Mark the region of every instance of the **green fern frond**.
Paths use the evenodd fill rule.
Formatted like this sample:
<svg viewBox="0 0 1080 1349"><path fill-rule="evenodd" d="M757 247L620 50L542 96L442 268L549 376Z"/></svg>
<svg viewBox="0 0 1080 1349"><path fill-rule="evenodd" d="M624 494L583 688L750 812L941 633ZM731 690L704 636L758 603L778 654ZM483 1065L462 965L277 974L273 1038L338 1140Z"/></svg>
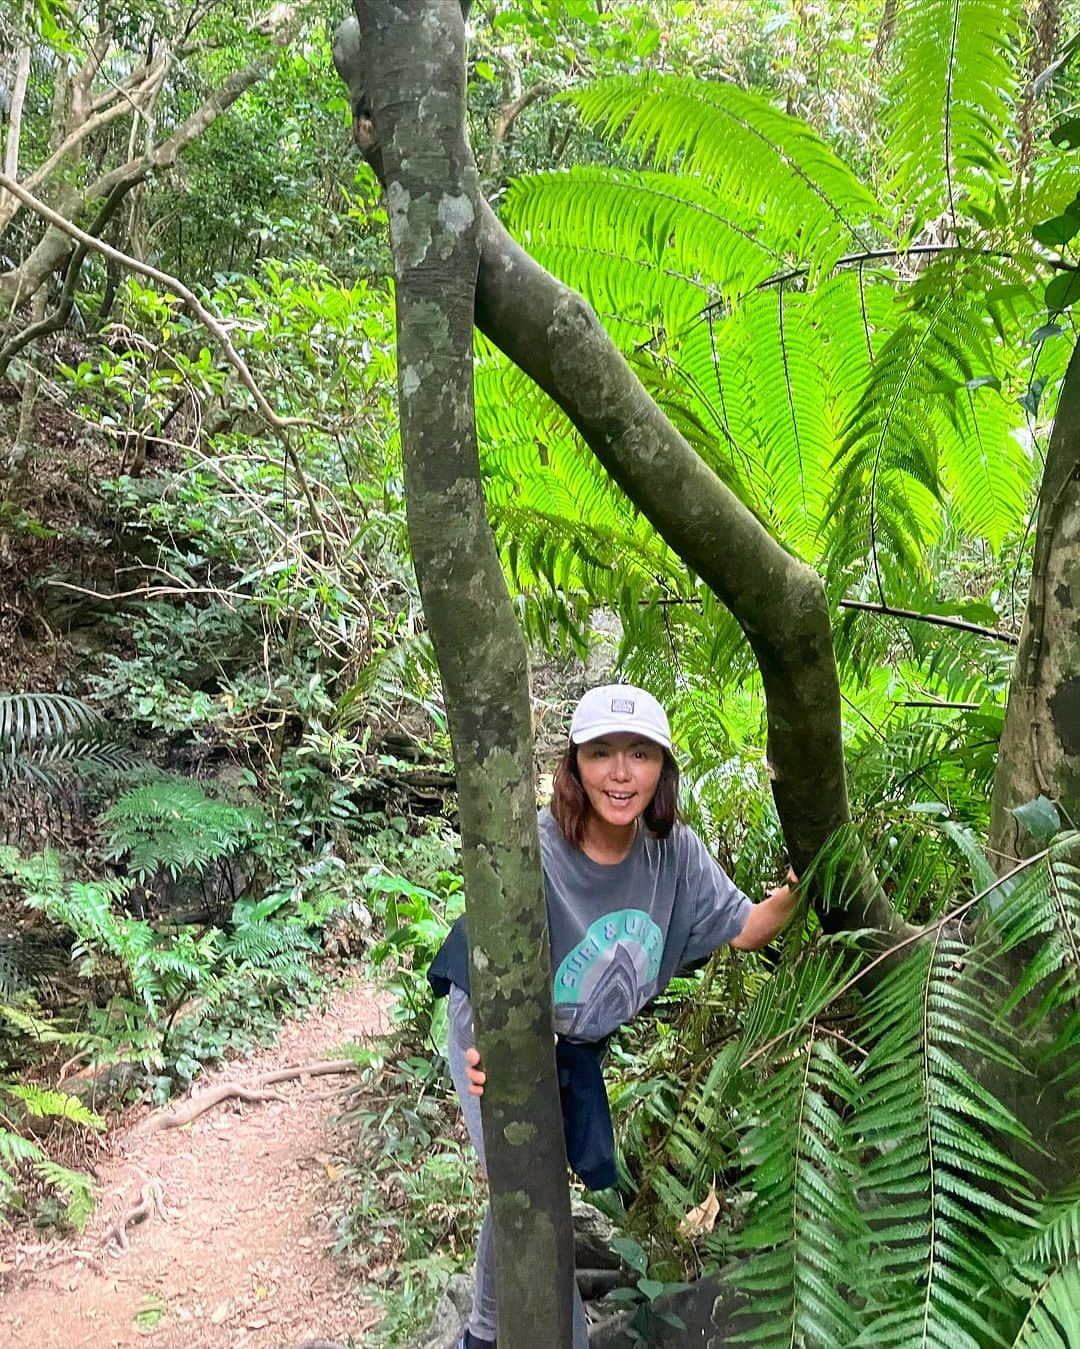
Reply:
<svg viewBox="0 0 1080 1349"><path fill-rule="evenodd" d="M854 1342L858 1321L848 1281L869 1235L856 1201L851 1146L845 1117L851 1114L859 1094L857 1079L837 1051L836 1042L813 1022L802 1043L790 1051L789 1060L769 1077L755 1103L760 1122L747 1133L742 1146L753 1187L754 1201L737 1244L749 1254L735 1276L759 1324L734 1336L734 1342L761 1346L842 1345Z"/></svg>
<svg viewBox="0 0 1080 1349"><path fill-rule="evenodd" d="M1003 1009L1004 1016L1022 1005L1038 990L1038 1005L1031 1015L1041 1022L1053 1010L1068 1011L1080 1000L1080 834L1066 833L1055 839L1046 858L1005 882L995 894L991 921L1004 952L1031 945L1035 951L1006 998ZM1074 1026L1073 1034L1080 1037L1080 1026Z"/></svg>
<svg viewBox="0 0 1080 1349"><path fill-rule="evenodd" d="M562 96L576 106L586 122L606 137L662 169L701 179L714 193L719 213L734 211L738 220L758 220L769 245L820 271L828 269L847 249L862 247L883 212L862 183L808 126L771 106L765 98L734 87L685 77L652 75L643 78L626 76L602 80Z"/></svg>
<svg viewBox="0 0 1080 1349"><path fill-rule="evenodd" d="M944 212L954 228L970 198L978 203L990 197L999 180L1006 176L1003 158L1017 78L1020 6L1015 0L899 0L891 49L895 67L888 85L885 146L891 173L890 192L914 214L913 227Z"/></svg>
<svg viewBox="0 0 1080 1349"><path fill-rule="evenodd" d="M1080 1261L1080 1195L1074 1193L1054 1199L1047 1204L1036 1220L1037 1230L1009 1248L1008 1257L1015 1265L1063 1265Z"/></svg>
<svg viewBox="0 0 1080 1349"><path fill-rule="evenodd" d="M1016 1336L1009 1341L1011 1349L1073 1349L1080 1341L1080 1261L1067 1267L1055 1269L1032 1289L1032 1300Z"/></svg>
<svg viewBox="0 0 1080 1349"><path fill-rule="evenodd" d="M2 1083L0 1090L19 1103L24 1114L36 1116L41 1119L55 1119L97 1130L105 1129L105 1121L101 1116L92 1111L78 1098L67 1093L42 1087L36 1084L18 1084Z"/></svg>
<svg viewBox="0 0 1080 1349"><path fill-rule="evenodd" d="M0 1020L6 1022L18 1032L42 1044L53 1044L81 1046L85 1043L84 1039L79 1033L64 1029L62 1023L35 1015L24 1007L14 1007L0 1002Z"/></svg>
<svg viewBox="0 0 1080 1349"><path fill-rule="evenodd" d="M582 291L598 311L649 326L662 319L670 331L678 331L719 295L730 302L787 265L783 252L771 244L760 217L745 212L735 203L725 208L709 185L686 175L579 167L564 173L537 174L518 179L508 191L503 216L509 230L527 241L531 254L565 282ZM596 284L605 256L620 262L626 281L601 288ZM569 240L578 240L580 261L567 251Z"/></svg>
<svg viewBox="0 0 1080 1349"><path fill-rule="evenodd" d="M42 1150L36 1143L10 1130L0 1129L0 1160L8 1166L15 1166L24 1162L36 1162L43 1158Z"/></svg>
<svg viewBox="0 0 1080 1349"><path fill-rule="evenodd" d="M1015 1331L1007 1340L1012 1349L1069 1349L1080 1341L1080 1200L1074 1192L1051 1201L1038 1216L1036 1233L1009 1246L1005 1254L1005 1279L1011 1283L1024 1306Z"/></svg>
<svg viewBox="0 0 1080 1349"><path fill-rule="evenodd" d="M82 1230L93 1210L95 1202L95 1183L90 1175L63 1166L49 1159L43 1158L35 1163L35 1169L44 1181L66 1198L66 1219L78 1232Z"/></svg>
<svg viewBox="0 0 1080 1349"><path fill-rule="evenodd" d="M907 293L902 316L875 359L835 458L840 471L830 508L844 527L832 529L830 545L833 566L846 567L852 555L886 538L903 548L910 562L925 555L927 545L940 535L940 516L914 507L921 493L938 500L951 488L951 503L960 524L997 545L1010 532L1021 527L1032 468L1011 434L1016 419L1007 415L998 392L994 332L987 310L987 292L1001 273L997 265L979 258L961 262L954 259L931 266ZM853 524L860 515L867 521L861 539Z"/></svg>
<svg viewBox="0 0 1080 1349"><path fill-rule="evenodd" d="M972 1075L964 1061L974 1054L1020 1073L1022 1068L986 1011L985 969L972 970L962 944L938 929L878 986L870 997L865 1032L869 1053L857 1071L864 1103L857 1124L868 1158L859 1177L863 1205L872 1220L861 1344L904 1349L970 1345L974 1349L997 1338L995 1327L1010 1311L1010 1302L994 1277L993 1227L1015 1232L1026 1220L1032 1184L1025 1171L1004 1153L998 1140L1006 1137L1031 1146L1021 1125Z"/></svg>
<svg viewBox="0 0 1080 1349"><path fill-rule="evenodd" d="M248 921L238 926L227 941L224 948L225 952L239 961L253 966L270 967L273 962L285 959L289 962L303 963L303 954L318 949L318 940L295 922Z"/></svg>
<svg viewBox="0 0 1080 1349"><path fill-rule="evenodd" d="M106 855L117 860L126 858L130 875L144 881L163 868L173 879L188 871L202 875L213 862L240 850L258 819L255 812L209 798L197 784L180 780L160 779L124 792L99 818L107 836Z"/></svg>
<svg viewBox="0 0 1080 1349"><path fill-rule="evenodd" d="M28 860L21 877L27 907L44 911L52 921L68 929L77 939L77 952L103 951L115 958L123 960L127 944L122 926L112 909L127 893L131 883L123 879L104 880L91 883L75 882L65 885L55 858L49 853Z"/></svg>

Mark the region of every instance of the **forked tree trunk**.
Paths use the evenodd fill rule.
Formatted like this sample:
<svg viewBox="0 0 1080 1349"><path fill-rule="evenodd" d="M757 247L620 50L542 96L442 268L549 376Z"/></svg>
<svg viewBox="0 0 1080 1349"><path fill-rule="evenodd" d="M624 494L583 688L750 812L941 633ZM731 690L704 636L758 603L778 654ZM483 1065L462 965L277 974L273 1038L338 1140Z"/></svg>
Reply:
<svg viewBox="0 0 1080 1349"><path fill-rule="evenodd" d="M1007 874L1019 860L1036 852L1040 842L1010 812L1042 795L1056 806L1065 826L1080 829L1080 343L1072 354L1061 392L1039 494L1032 576L1026 613L1009 690L1009 699L995 776L989 846L991 860L1000 875Z"/></svg>
<svg viewBox="0 0 1080 1349"><path fill-rule="evenodd" d="M396 282L399 397L409 533L413 559L442 679L457 772L470 945L470 970L478 1043L489 1080L481 1106L498 1251L528 1253L527 1259L496 1261L500 1345L505 1349L565 1348L571 1344L573 1241L552 1032L551 971L537 828L526 654L486 516L475 430L472 363L474 296L479 254L479 200L476 169L464 132L464 24L458 0L357 0L359 43L354 52L364 84L384 177Z"/></svg>
<svg viewBox="0 0 1080 1349"><path fill-rule="evenodd" d="M486 202L481 202L481 245L476 308L476 325L563 409L599 460L678 556L714 591L740 624L757 658L766 693L769 771L780 820L793 864L802 871L839 827L850 821L841 733L840 696L828 605L819 576L782 546L704 462L653 401L582 297L543 269L506 232ZM914 931L898 917L864 857L855 855L822 923L831 930L875 930L883 939L867 936L868 947L892 942ZM350 89L357 128L362 128L370 109L370 90L349 60L350 24L345 23L335 39L335 63ZM377 175L385 176L378 146L365 145L362 131L357 135Z"/></svg>

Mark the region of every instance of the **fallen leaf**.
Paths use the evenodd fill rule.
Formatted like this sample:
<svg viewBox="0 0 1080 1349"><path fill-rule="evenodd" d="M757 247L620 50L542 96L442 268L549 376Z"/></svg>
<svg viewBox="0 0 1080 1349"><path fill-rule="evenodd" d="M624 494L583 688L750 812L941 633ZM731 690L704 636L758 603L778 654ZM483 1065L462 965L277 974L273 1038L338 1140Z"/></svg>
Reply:
<svg viewBox="0 0 1080 1349"><path fill-rule="evenodd" d="M720 1206L714 1187L710 1186L709 1192L702 1203L688 1211L678 1225L678 1234L685 1238L711 1233L714 1229Z"/></svg>

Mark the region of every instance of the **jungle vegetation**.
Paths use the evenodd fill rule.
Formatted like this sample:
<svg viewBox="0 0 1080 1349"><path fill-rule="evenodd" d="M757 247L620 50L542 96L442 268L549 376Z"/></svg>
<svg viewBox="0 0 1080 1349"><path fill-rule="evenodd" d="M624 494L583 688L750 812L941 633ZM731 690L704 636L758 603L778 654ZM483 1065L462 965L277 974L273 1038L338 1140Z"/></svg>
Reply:
<svg viewBox="0 0 1080 1349"><path fill-rule="evenodd" d="M1048 0L774 4L495 2L468 15L467 124L478 167L475 386L479 481L510 597L537 666L575 668L617 619L609 665L672 706L695 821L751 894L789 858L808 879L806 918L764 959L720 954L619 1042L612 1083L623 1184L603 1201L649 1250L643 1297L685 1272L716 1279L753 1313L732 1311L736 1333L759 1344L1069 1346L1080 1333L1076 1046L1080 925L1080 359L1076 353L1080 210L1075 8ZM91 1191L75 1167L58 1170L30 1117L92 1132L102 1118L57 1080L62 1062L133 1064L123 1089L170 1092L303 994L316 948L354 942L393 969L412 1034L437 1033L421 970L462 900L453 801L439 792L465 737L430 644L461 615L423 608L412 569L394 368L394 291L406 278L385 237L378 153L394 89L337 84L329 52L341 14L326 7L27 3L0 16L5 103L0 242L3 609L0 630L5 933L0 939L0 1159L10 1202L85 1214ZM469 358L471 305L459 306L455 359ZM538 692L533 716L558 723L560 693ZM79 996L57 985L57 967L77 972ZM200 992L193 1025L177 1015Z"/></svg>

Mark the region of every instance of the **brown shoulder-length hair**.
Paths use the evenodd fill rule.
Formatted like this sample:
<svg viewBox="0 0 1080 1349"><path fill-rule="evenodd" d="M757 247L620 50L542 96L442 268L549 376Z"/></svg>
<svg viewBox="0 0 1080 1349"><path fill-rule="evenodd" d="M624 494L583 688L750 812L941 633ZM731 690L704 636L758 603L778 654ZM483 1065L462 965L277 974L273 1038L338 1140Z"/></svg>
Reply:
<svg viewBox="0 0 1080 1349"><path fill-rule="evenodd" d="M589 807L582 784L578 764L578 747L570 742L556 769L550 807L552 815L568 842L580 850L584 842L585 824ZM661 774L654 796L643 813L644 824L658 838L665 839L669 836L678 818L679 767L669 751L664 749Z"/></svg>

